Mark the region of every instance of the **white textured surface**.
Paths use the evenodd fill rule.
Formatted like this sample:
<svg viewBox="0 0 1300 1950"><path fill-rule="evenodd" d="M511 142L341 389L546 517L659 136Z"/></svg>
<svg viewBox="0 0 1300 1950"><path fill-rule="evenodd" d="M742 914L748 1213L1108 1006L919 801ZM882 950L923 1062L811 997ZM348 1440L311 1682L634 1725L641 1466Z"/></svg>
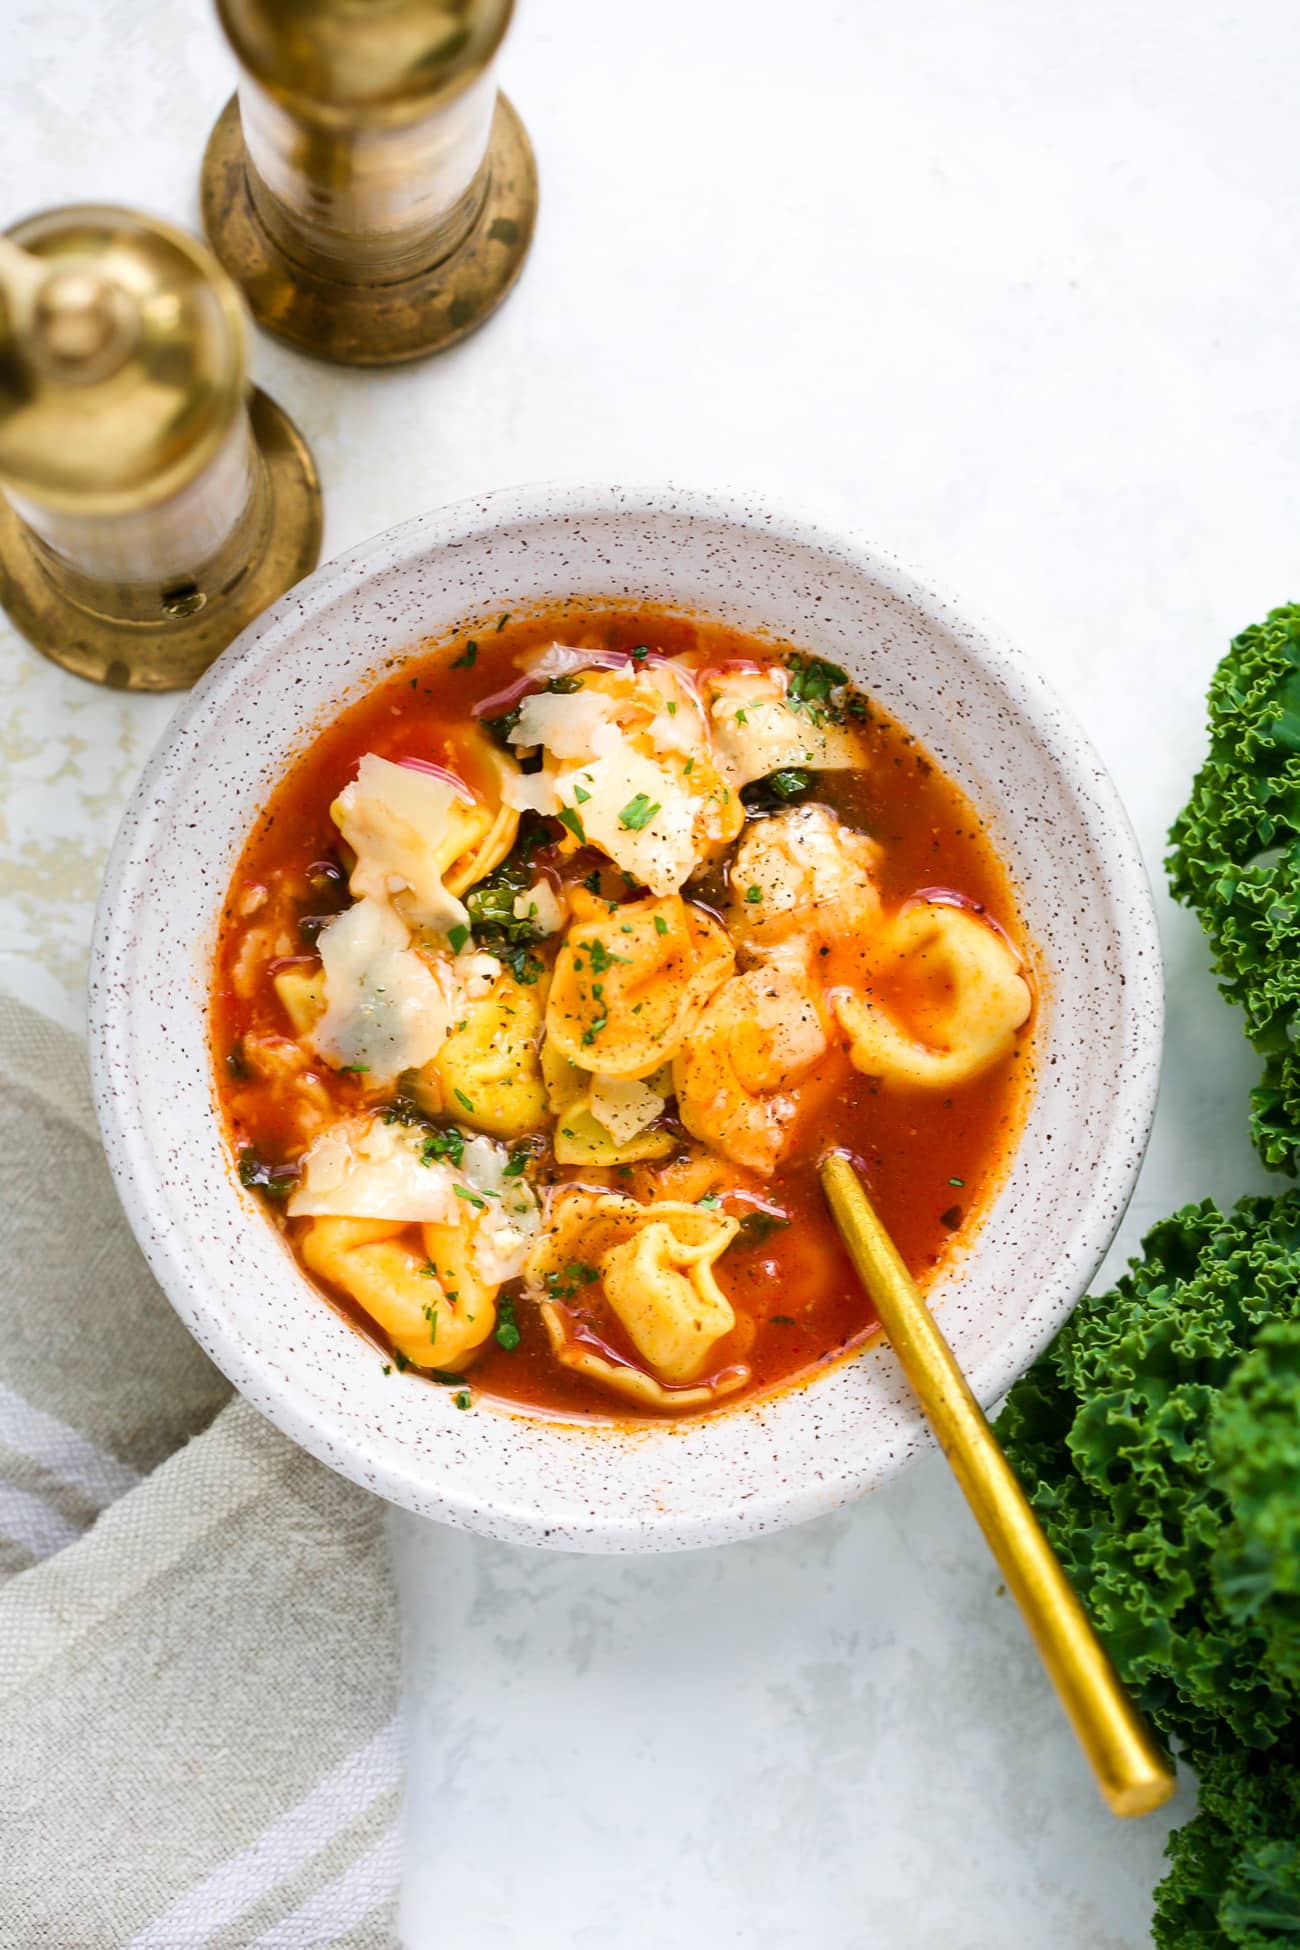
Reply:
<svg viewBox="0 0 1300 1950"><path fill-rule="evenodd" d="M327 487L327 554L440 499L530 477L664 479L755 488L862 531L929 567L1039 659L1096 740L1131 808L1152 867L1200 747L1204 677L1232 630L1294 593L1295 509L1300 498L1300 212L1290 115L1300 77L1300 20L1275 0L1237 6L1030 0L802 0L660 0L523 0L505 76L538 145L545 194L539 236L520 291L485 331L430 368L370 377L315 367L261 341L254 369L313 439ZM409 1940L414 1945L786 1950L1001 1950L1005 1944L1115 1950L1141 1945L1165 1819L1121 1828L1102 1817L941 1467L930 1460L870 1503L769 1543L647 1565L525 1556L403 1522L399 1544L412 1607L416 1748ZM0 129L6 219L86 196L132 201L192 221L198 150L231 76L204 0L3 0ZM114 821L169 704L103 696L41 663L0 623L0 980L76 1024L95 884ZM1163 1107L1126 1236L1183 1197L1258 1183L1243 1133L1249 1059L1211 987L1194 924L1162 901L1172 1014Z"/></svg>

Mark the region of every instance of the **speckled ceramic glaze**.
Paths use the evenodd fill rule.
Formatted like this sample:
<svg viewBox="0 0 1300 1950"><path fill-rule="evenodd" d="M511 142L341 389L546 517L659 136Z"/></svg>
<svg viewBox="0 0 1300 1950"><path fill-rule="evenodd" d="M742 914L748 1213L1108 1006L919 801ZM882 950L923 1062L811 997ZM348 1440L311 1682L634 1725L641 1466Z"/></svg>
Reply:
<svg viewBox="0 0 1300 1950"><path fill-rule="evenodd" d="M942 1324L983 1403L992 1403L1047 1343L1090 1280L1120 1219L1142 1158L1157 1090L1162 1014L1159 954L1148 888L1128 822L1106 773L1033 669L870 549L742 503L659 490L532 490L504 493L410 521L326 567L291 593L221 658L180 713L139 786L113 851L98 916L91 980L93 1076L104 1142L132 1225L159 1280L203 1347L258 1409L326 1464L412 1510L502 1538L585 1551L664 1550L724 1541L808 1519L882 1482L928 1439L887 1347L874 1347L784 1395L701 1422L624 1430L521 1418L483 1405L468 1413L414 1374L384 1374L376 1351L322 1302L255 1201L235 1180L217 1116L205 1026L206 992L220 908L236 858L269 791L316 729L420 639L448 634L464 615L580 595L688 606L744 628L765 626L846 666L860 685L905 721L972 797L1013 875L1043 981L1037 1088L1011 1172L969 1255L932 1291Z"/></svg>

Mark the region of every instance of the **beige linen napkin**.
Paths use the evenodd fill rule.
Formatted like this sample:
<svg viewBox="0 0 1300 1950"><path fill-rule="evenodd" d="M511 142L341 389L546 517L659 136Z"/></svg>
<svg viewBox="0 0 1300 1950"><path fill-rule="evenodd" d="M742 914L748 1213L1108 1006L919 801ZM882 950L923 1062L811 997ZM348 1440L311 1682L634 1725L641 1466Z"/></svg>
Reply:
<svg viewBox="0 0 1300 1950"><path fill-rule="evenodd" d="M379 1502L309 1460L238 1400L172 1314L131 1239L99 1149L80 1047L65 1032L0 995L0 1944L7 1950L316 1950L378 1950L394 1942L399 1774L397 1610Z"/></svg>

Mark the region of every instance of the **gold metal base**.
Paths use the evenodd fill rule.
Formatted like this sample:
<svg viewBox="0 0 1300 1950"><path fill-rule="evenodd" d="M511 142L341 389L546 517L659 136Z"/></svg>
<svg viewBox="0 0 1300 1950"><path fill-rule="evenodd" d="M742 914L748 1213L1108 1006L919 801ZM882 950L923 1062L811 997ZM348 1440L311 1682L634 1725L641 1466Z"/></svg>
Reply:
<svg viewBox="0 0 1300 1950"><path fill-rule="evenodd" d="M190 686L234 638L267 607L313 569L319 559L322 531L321 491L313 458L299 431L279 407L262 392L253 391L248 414L264 468L269 510L263 550L209 589L201 573L194 583L160 593L158 621L123 621L74 599L59 582L57 563L2 496L0 500L0 605L23 635L44 655L78 675L116 689L160 691Z"/></svg>
<svg viewBox="0 0 1300 1950"><path fill-rule="evenodd" d="M269 236L255 209L249 185L237 97L228 101L210 137L202 168L201 193L204 228L217 257L242 290L259 325L307 354L339 363L374 366L401 363L442 350L477 329L500 304L520 274L534 231L538 199L536 163L524 125L504 94L498 95L487 157L487 185L482 207L465 241L443 261L418 274L390 284L353 284L330 279L291 260Z"/></svg>

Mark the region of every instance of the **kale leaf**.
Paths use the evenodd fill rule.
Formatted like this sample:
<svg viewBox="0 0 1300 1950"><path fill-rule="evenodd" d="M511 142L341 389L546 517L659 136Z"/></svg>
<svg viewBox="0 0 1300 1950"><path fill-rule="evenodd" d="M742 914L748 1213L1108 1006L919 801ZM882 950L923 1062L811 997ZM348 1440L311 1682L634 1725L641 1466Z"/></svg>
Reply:
<svg viewBox="0 0 1300 1950"><path fill-rule="evenodd" d="M1273 1198L1246 1198L1226 1215L1209 1202L1185 1208L1154 1228L1114 1291L1085 1300L1045 1355L1011 1392L997 1430L1050 1538L1140 1706L1199 1773L1200 1812L1169 1844L1170 1871L1158 1891L1154 1941L1168 1950L1215 1944L1254 1950L1292 1942L1300 1925L1300 1191Z"/></svg>
<svg viewBox="0 0 1300 1950"><path fill-rule="evenodd" d="M1262 1080L1252 1095L1252 1136L1266 1164L1294 1175L1300 1158L1300 815L1300 604L1281 608L1234 639L1211 681L1208 698L1210 748L1186 806L1172 828L1168 868L1174 896L1196 911L1211 943L1222 993L1243 1009L1248 1039L1265 1060Z"/></svg>

